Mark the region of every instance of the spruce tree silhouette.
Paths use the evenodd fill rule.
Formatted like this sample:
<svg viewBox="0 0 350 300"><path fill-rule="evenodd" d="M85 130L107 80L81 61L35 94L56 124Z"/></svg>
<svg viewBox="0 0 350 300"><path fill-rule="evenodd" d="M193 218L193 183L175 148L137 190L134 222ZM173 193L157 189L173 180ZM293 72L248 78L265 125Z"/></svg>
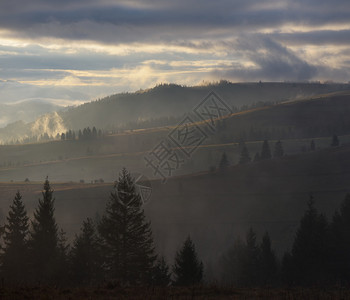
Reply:
<svg viewBox="0 0 350 300"><path fill-rule="evenodd" d="M272 285L275 281L276 283L277 269L277 259L275 254L271 246L271 240L269 234L266 232L263 237L262 242L260 246L260 259L259 257L260 265L260 284L265 285Z"/></svg>
<svg viewBox="0 0 350 300"><path fill-rule="evenodd" d="M32 222L32 227L31 236L29 241L31 261L31 267L32 279L36 281L49 283L54 281L57 272L58 246L58 228L54 216L54 204L53 191L50 186L48 178L46 178L42 195L42 199L39 199L39 204L34 213L34 219Z"/></svg>
<svg viewBox="0 0 350 300"><path fill-rule="evenodd" d="M248 163L251 162L251 158L247 147L244 142L243 146L242 144L242 149L240 158L239 163L242 164Z"/></svg>
<svg viewBox="0 0 350 300"><path fill-rule="evenodd" d="M267 140L264 140L262 147L261 153L260 156L260 160L272 159L271 158L271 152L269 144Z"/></svg>
<svg viewBox="0 0 350 300"><path fill-rule="evenodd" d="M156 264L154 268L153 275L153 284L157 286L168 286L171 282L171 274L169 270L169 267L166 262L164 257L163 256L159 258L158 257Z"/></svg>
<svg viewBox="0 0 350 300"><path fill-rule="evenodd" d="M281 141L279 140L275 143L274 154L273 156L276 158L281 157L284 155L284 152Z"/></svg>
<svg viewBox="0 0 350 300"><path fill-rule="evenodd" d="M154 247L150 222L147 222L145 216L140 195L136 193L134 179L124 167L115 186L115 191L111 193L110 199L107 205L105 214L102 219L98 227L106 252L106 263L111 277L118 280L123 284L139 284L151 281L152 273L156 256L154 253Z"/></svg>
<svg viewBox="0 0 350 300"><path fill-rule="evenodd" d="M338 147L339 145L339 140L337 135L335 133L332 137L332 139L331 146L334 147Z"/></svg>
<svg viewBox="0 0 350 300"><path fill-rule="evenodd" d="M219 165L219 171L223 173L225 173L227 170L229 166L229 162L226 154L225 151L222 155Z"/></svg>
<svg viewBox="0 0 350 300"><path fill-rule="evenodd" d="M308 208L301 220L295 238L292 249L292 259L296 272L294 280L296 283L308 285L322 282L327 279L329 255L328 240L328 234L329 226L327 220L324 215L318 213L314 206L313 196L311 194L308 203Z"/></svg>
<svg viewBox="0 0 350 300"><path fill-rule="evenodd" d="M29 227L27 214L22 200L22 196L18 190L11 206L10 204L10 209L4 229L5 229L3 238L4 242L3 252L1 256L2 267L1 265L2 276L6 279L4 280L14 283L24 283L26 280L26 273L28 269L28 249L27 238L29 231Z"/></svg>
<svg viewBox="0 0 350 300"><path fill-rule="evenodd" d="M180 286L186 286L193 285L197 284L201 282L203 278L203 264L198 258L195 248L194 243L189 236L185 241L182 247L176 254L175 258L175 262L173 268L174 278L175 276L174 284Z"/></svg>
<svg viewBox="0 0 350 300"><path fill-rule="evenodd" d="M83 223L80 233L76 236L74 241L73 246L70 252L70 261L71 277L74 283L87 285L96 283L102 280L103 276L102 263L103 263L102 256L100 239L97 235L94 223L89 217Z"/></svg>

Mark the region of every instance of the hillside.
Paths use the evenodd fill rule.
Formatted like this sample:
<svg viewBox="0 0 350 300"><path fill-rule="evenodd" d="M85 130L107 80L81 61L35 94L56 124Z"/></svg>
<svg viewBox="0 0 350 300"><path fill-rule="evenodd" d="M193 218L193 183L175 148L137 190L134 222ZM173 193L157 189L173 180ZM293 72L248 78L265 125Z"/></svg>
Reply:
<svg viewBox="0 0 350 300"><path fill-rule="evenodd" d="M320 94L350 89L350 85L346 84L279 83L278 83L232 83L224 81L219 83L205 86L185 87L172 84L168 85L161 85L151 89L134 93L118 94L93 102L84 104L61 113L67 128L76 129L92 126L103 128L123 125L131 121L146 120L152 118L175 116L180 116L191 111L209 92L213 90L230 106L240 107L261 101L265 102L270 101L276 102L308 97Z"/></svg>
<svg viewBox="0 0 350 300"><path fill-rule="evenodd" d="M310 191L314 195L317 208L330 217L338 207L346 193L350 191L350 145L336 148L332 148L244 165L231 166L226 174L202 172L196 174L174 177L168 180L166 184L162 184L157 180L151 180L152 194L150 201L145 205L146 213L151 221L160 252L170 257L178 244L190 233L196 241L204 259L212 257L213 261L230 245L238 235L243 236L250 225L258 230L259 237L266 229L270 232L274 246L280 254L290 246L301 216L305 210ZM57 221L68 233L70 238L78 230L83 219L88 216L98 219L103 212L106 202L113 187L113 183L84 184L51 182L55 191ZM18 188L23 194L25 203L31 216L40 194L42 183L0 183L2 221L3 223L11 199Z"/></svg>
<svg viewBox="0 0 350 300"><path fill-rule="evenodd" d="M194 107L207 96L209 92L214 90L227 104L235 110L260 102L268 102L272 103L311 97L316 95L346 90L350 89L350 84L291 83L232 83L223 81L219 83L203 86L185 87L172 84L157 86L151 89L130 93L117 94L75 107L58 110L58 118L63 120L57 127L53 126L47 128L43 127L41 134L46 133L51 136L55 137L57 133L63 132L69 129L76 130L94 126L101 129L112 130L123 127L143 128L142 122L148 121L163 126L177 123L179 117L191 112ZM43 116L32 123L27 119L21 118L26 122L19 127L21 123L11 124L7 127L0 129L0 142L6 142L28 138L39 133L33 129L33 124L40 122ZM47 114L44 118L52 118L54 124L57 118L57 114ZM7 116L3 116L4 122ZM35 111L40 111L38 107Z"/></svg>

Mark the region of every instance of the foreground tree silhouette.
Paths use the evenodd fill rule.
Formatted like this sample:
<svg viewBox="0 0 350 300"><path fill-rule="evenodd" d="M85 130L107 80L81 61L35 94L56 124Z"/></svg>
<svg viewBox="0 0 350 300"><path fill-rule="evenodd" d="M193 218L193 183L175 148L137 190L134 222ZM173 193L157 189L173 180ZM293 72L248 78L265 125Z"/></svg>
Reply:
<svg viewBox="0 0 350 300"><path fill-rule="evenodd" d="M330 270L332 274L334 274L335 279L339 280L342 282L350 282L350 194L347 194L345 198L340 207L340 211L335 213L333 217L333 221L331 225L331 236L332 240L330 242L332 248L331 251L332 255L331 260Z"/></svg>
<svg viewBox="0 0 350 300"><path fill-rule="evenodd" d="M115 279L123 283L137 284L151 281L152 271L156 257L154 253L153 241L150 223L146 221L142 205L141 197L136 193L135 188L134 180L124 167L115 186L115 191L111 193L110 200L107 205L106 211L99 225L99 232L101 236L105 250L106 263L111 279Z"/></svg>
<svg viewBox="0 0 350 300"><path fill-rule="evenodd" d="M295 274L292 274L295 283L304 284L311 284L323 282L327 279L329 254L328 243L328 223L324 215L318 213L314 206L314 201L311 194L308 204L308 208L301 220L300 225L295 238L292 249L292 262Z"/></svg>
<svg viewBox="0 0 350 300"><path fill-rule="evenodd" d="M171 275L169 269L169 267L166 262L163 256L159 258L158 257L156 264L154 268L153 275L153 284L157 286L168 286L171 282Z"/></svg>
<svg viewBox="0 0 350 300"><path fill-rule="evenodd" d="M337 135L335 133L332 137L332 139L331 146L334 147L338 147L339 145L339 140Z"/></svg>
<svg viewBox="0 0 350 300"><path fill-rule="evenodd" d="M260 255L259 259L260 263L260 283L264 285L270 285L274 283L275 283L276 279L277 271L277 259L275 254L271 247L271 240L269 235L266 231L262 239L262 242L260 246Z"/></svg>
<svg viewBox="0 0 350 300"><path fill-rule="evenodd" d="M181 286L186 286L200 283L203 278L203 264L198 258L195 248L196 247L189 236L184 243L182 248L176 253L174 266L173 267L173 272L175 277L174 284Z"/></svg>
<svg viewBox="0 0 350 300"><path fill-rule="evenodd" d="M83 222L80 234L75 237L74 243L70 253L70 264L72 273L71 275L74 283L79 284L91 284L101 280L102 274L102 260L100 242L95 229L93 222L90 218Z"/></svg>
<svg viewBox="0 0 350 300"><path fill-rule="evenodd" d="M261 160L270 159L271 159L271 152L269 144L267 140L264 140L262 147L260 158Z"/></svg>
<svg viewBox="0 0 350 300"><path fill-rule="evenodd" d="M46 178L42 195L43 199L39 199L39 203L38 207L34 213L34 219L32 222L32 228L31 237L29 242L30 250L32 279L36 281L45 282L52 282L57 280L56 275L58 267L60 263L58 260L59 255L58 242L58 228L54 216L54 204L53 191L47 178Z"/></svg>
<svg viewBox="0 0 350 300"><path fill-rule="evenodd" d="M242 148L241 154L239 162L241 164L243 164L251 162L251 158L247 147L245 144L246 143L243 143Z"/></svg>
<svg viewBox="0 0 350 300"><path fill-rule="evenodd" d="M316 146L314 140L311 140L310 145L310 149L311 151L315 151L316 150Z"/></svg>
<svg viewBox="0 0 350 300"><path fill-rule="evenodd" d="M27 214L19 190L16 194L10 209L7 219L7 224L5 225L4 240L4 251L1 256L2 268L2 275L5 279L5 281L9 281L13 283L19 283L26 280L26 272L28 268L28 251L27 238L29 226Z"/></svg>
<svg viewBox="0 0 350 300"><path fill-rule="evenodd" d="M279 140L275 143L274 154L273 156L276 158L281 157L284 155L284 152L281 141Z"/></svg>
<svg viewBox="0 0 350 300"><path fill-rule="evenodd" d="M222 155L219 165L219 171L222 172L226 172L229 166L229 162L226 154L225 151Z"/></svg>

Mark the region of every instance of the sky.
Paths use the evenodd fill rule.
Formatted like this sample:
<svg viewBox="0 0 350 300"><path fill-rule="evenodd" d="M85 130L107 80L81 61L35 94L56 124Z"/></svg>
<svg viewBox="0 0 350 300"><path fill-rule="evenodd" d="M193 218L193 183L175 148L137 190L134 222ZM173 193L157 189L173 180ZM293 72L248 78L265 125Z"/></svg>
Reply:
<svg viewBox="0 0 350 300"><path fill-rule="evenodd" d="M35 96L45 98L40 91L51 86L56 92L56 98L66 105L71 103L110 94L149 88L161 83L175 83L185 85L197 85L224 79L237 82L272 81L321 81L350 82L350 0L269 0L265 1L259 0L171 0L59 0L1 0L0 5L0 83L16 83L11 91L6 94L7 100L12 97L17 101L24 95L14 96L16 85L20 84L38 91ZM4 95L0 84L0 98Z"/></svg>

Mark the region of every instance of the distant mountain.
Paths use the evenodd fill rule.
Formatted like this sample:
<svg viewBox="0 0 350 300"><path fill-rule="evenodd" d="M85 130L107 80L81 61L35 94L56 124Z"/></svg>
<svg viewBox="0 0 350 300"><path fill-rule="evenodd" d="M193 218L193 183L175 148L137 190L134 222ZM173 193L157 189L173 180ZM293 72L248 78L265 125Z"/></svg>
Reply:
<svg viewBox="0 0 350 300"><path fill-rule="evenodd" d="M44 114L52 112L57 111L62 107L51 103L44 100L36 99L31 100L23 101L12 104L0 104L0 128L6 126L7 124L19 121L22 121L26 123L34 121L40 116Z"/></svg>
<svg viewBox="0 0 350 300"><path fill-rule="evenodd" d="M217 84L204 86L186 87L172 84L160 85L148 90L131 93L116 94L105 98L78 106L59 113L67 127L73 129L78 129L90 126L95 126L99 128L115 127L132 122L154 118L174 116L179 116L188 113L206 97L211 91L215 91L230 107L234 106L238 107L262 101L283 101L303 98L326 93L350 89L350 84L330 84L308 83L232 83L224 81Z"/></svg>
<svg viewBox="0 0 350 300"><path fill-rule="evenodd" d="M6 128L0 129L0 141L3 142L15 139L21 139L32 136L37 131L30 122L34 120L36 116L56 110L58 114L45 114L45 122L52 124L48 127L37 127L42 129L49 128L47 133L59 133L63 130L70 129L76 130L93 126L103 129L107 129L125 126L131 122L137 122L164 117L181 116L192 111L211 91L215 91L230 107L240 107L259 102L278 102L303 98L339 91L350 90L350 84L291 83L232 83L223 81L219 83L205 86L186 87L173 84L160 85L153 88L132 93L125 93L117 94L77 106L60 109L50 101L57 96L55 89L47 88L47 95L51 100L37 98L15 104L4 106L0 113L0 125L8 124L9 120L14 121L20 120L28 125L17 123ZM26 86L15 82L0 82L5 87L0 94L0 100L6 93L6 86L11 85L18 86L18 90L26 91ZM72 98L73 94L67 94L67 98ZM42 122L42 116L36 122ZM75 95L80 98L84 95ZM57 128L53 127L55 123ZM52 118L52 122L48 119Z"/></svg>
<svg viewBox="0 0 350 300"><path fill-rule="evenodd" d="M34 122L26 123L22 121L19 121L9 124L5 127L0 129L0 141L5 142L10 142L18 140L20 141L26 138L29 138L41 135L45 133L51 136L55 136L59 133L65 132L67 130L64 124L62 119L56 111L51 113L45 114L36 119Z"/></svg>

